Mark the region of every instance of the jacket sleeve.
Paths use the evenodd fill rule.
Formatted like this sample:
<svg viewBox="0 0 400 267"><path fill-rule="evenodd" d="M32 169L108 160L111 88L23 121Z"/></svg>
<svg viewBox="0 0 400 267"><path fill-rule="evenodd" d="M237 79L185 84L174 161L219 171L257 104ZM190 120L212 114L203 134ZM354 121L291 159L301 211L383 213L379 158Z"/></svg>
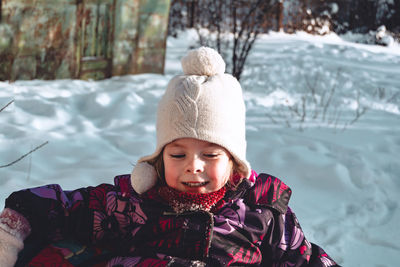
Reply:
<svg viewBox="0 0 400 267"><path fill-rule="evenodd" d="M309 266L318 267L339 266L328 256L323 249L316 245L311 243L306 239L298 221L294 213L288 205L291 194L291 189L278 178L265 174L260 174L257 178L255 185L248 195L248 200L253 203L268 207L272 211L273 217L269 226L269 237L263 240L261 247L263 262L263 266Z"/></svg>
<svg viewBox="0 0 400 267"><path fill-rule="evenodd" d="M274 216L274 221L271 225L272 238L265 240L262 246L263 262L266 266L306 266L319 267L340 266L328 256L323 249L316 245L311 243L306 239L298 221L295 215L289 207L288 208L285 214L276 213Z"/></svg>
<svg viewBox="0 0 400 267"><path fill-rule="evenodd" d="M25 217L29 223L31 228L31 236L52 241L68 238L72 238L85 243L89 242L92 237L92 229L94 213L95 210L104 211L106 194L115 189L112 185L103 184L96 187L81 188L73 191L63 191L59 185L53 184L35 188L27 189L12 193L6 200L5 207L16 211Z"/></svg>
<svg viewBox="0 0 400 267"><path fill-rule="evenodd" d="M135 257L116 257L107 263L107 266L112 267L132 267L130 266L142 267L154 266L163 267L209 267L206 263L199 261L195 261L174 257L166 257L166 259L149 258Z"/></svg>

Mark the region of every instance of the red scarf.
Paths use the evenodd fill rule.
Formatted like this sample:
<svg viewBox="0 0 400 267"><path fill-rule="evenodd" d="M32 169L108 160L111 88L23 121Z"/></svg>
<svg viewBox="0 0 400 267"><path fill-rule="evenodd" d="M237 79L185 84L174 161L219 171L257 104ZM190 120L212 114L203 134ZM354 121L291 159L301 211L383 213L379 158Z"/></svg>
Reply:
<svg viewBox="0 0 400 267"><path fill-rule="evenodd" d="M167 186L163 186L159 188L158 192L161 198L168 202L169 205L173 208L175 212L180 213L186 211L190 211L203 210L213 212L217 211L225 203L223 199L226 192L226 187L223 187L217 191L209 193L191 193L178 191L174 189Z"/></svg>

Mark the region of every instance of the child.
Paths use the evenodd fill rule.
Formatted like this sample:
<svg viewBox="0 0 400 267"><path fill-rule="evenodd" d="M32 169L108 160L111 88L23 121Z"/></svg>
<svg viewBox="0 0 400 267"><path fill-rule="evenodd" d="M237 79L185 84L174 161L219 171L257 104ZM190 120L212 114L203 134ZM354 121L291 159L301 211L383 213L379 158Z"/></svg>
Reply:
<svg viewBox="0 0 400 267"><path fill-rule="evenodd" d="M56 262L54 255L64 255L57 266L73 266L68 255L60 253L66 246L47 246L65 240L87 245L86 257L73 263L82 266L289 266L338 266L320 247L307 241L292 210L287 206L292 190L281 181L273 176L252 171L246 159L245 118L245 108L240 85L236 79L225 72L225 64L221 56L210 48L203 47L191 51L182 60L184 75L174 77L170 82L158 106L157 123L157 144L154 154L140 158L131 175L116 176L114 185L106 184L64 192L57 184L14 192L6 201L5 209L0 216L0 266L13 266L17 260L19 251L26 247L19 256L18 264L25 264L31 260L30 266L50 266L51 261ZM41 260L49 265L34 264Z"/></svg>

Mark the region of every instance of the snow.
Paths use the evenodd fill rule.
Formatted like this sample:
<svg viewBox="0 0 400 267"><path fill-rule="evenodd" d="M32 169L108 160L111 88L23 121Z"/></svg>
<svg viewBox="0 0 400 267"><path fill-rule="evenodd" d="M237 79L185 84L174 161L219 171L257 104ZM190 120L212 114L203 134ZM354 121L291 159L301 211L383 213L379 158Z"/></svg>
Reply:
<svg viewBox="0 0 400 267"><path fill-rule="evenodd" d="M296 213L309 241L319 244L337 261L344 266L396 266L400 254L399 205L397 200L400 195L400 165L398 154L400 150L400 50L398 44L387 47L351 43L332 33L322 37L299 33L290 35L279 32L261 36L250 54L241 80L247 109L248 159L257 172L265 172L280 177L293 189L290 205ZM155 112L157 103L172 76L181 73L179 60L194 41L195 33L189 31L181 34L178 39L168 38L166 75L149 74L122 76L100 81L87 81L73 80L0 82L0 108L13 99L16 101L0 113L0 142L1 152L0 165L10 163L40 144L49 143L10 167L0 168L0 199L2 203L12 191L58 182L65 190L111 182L116 174L130 173L138 157L152 153L155 146Z"/></svg>

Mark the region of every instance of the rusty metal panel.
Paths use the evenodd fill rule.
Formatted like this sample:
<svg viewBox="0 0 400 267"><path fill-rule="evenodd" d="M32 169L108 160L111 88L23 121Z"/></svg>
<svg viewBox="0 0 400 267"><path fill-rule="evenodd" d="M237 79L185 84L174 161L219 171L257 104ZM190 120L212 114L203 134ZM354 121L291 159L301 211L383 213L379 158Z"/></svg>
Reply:
<svg viewBox="0 0 400 267"><path fill-rule="evenodd" d="M116 14L121 14L120 25L114 29L122 31L116 32L115 37L113 64L113 75L132 74L149 72L156 73L163 73L164 69L165 53L165 48L167 33L167 29L170 0L137 0L133 1L123 0L119 0L116 9Z"/></svg>
<svg viewBox="0 0 400 267"><path fill-rule="evenodd" d="M115 20L114 35L113 60L113 67L112 71L113 75L121 75L135 73L136 65L137 64L133 57L134 52L136 48L138 36L139 0L117 0L115 7L115 15L117 19Z"/></svg>
<svg viewBox="0 0 400 267"><path fill-rule="evenodd" d="M2 0L2 15L1 28L7 32L6 43L0 47L0 80L30 79L36 78L43 79L70 78L74 71L74 47L73 43L74 37L74 25L76 9L76 5L74 0L53 1L43 0L36 1L32 0L24 1Z"/></svg>
<svg viewBox="0 0 400 267"><path fill-rule="evenodd" d="M137 54L138 68L140 72L158 72L164 69L166 40L167 34L167 30L170 2L169 0L160 1L152 0L141 0L140 17L141 22L140 24L141 28L140 29L138 50L139 50Z"/></svg>
<svg viewBox="0 0 400 267"><path fill-rule="evenodd" d="M165 0L20 0L1 0L0 45L0 80L33 79L56 79L67 78L100 79L116 75L150 72L162 73L164 66L166 36L170 1Z"/></svg>

